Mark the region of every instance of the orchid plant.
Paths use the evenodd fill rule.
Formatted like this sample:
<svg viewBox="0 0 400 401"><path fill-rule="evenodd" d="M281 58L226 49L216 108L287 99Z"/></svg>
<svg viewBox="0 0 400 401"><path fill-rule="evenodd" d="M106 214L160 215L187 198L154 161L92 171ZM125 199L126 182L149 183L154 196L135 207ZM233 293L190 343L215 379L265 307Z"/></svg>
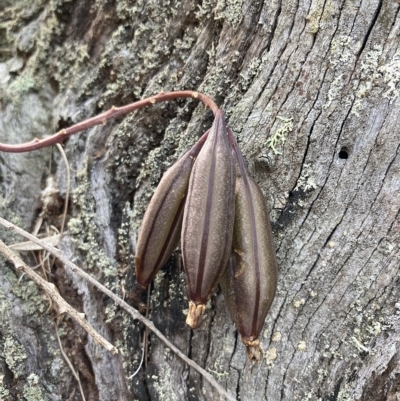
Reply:
<svg viewBox="0 0 400 401"><path fill-rule="evenodd" d="M249 174L242 155L232 131L227 127L223 111L206 95L191 91L176 91L164 93L121 107L114 107L101 114L62 130L51 136L16 145L0 143L0 152L27 152L60 143L70 136L91 127L102 124L110 119L156 103L182 98L191 98L199 100L214 112L214 122L211 128L198 140L196 144L165 172L147 208L139 231L135 259L135 270L136 282L130 292L130 300L138 304L142 294L168 259L181 239L183 261L189 299L189 311L186 322L192 328L199 328L206 304L220 283L230 312L248 352L248 358L259 361L261 354L259 336L276 291L277 281L277 266L268 212L261 190Z"/></svg>

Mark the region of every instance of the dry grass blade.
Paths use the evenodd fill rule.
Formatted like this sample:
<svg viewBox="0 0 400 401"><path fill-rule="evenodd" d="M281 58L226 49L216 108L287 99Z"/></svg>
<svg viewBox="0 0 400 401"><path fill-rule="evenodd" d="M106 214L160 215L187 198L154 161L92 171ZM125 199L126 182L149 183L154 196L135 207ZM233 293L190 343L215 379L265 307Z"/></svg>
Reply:
<svg viewBox="0 0 400 401"><path fill-rule="evenodd" d="M69 199L70 185L70 170L69 163L64 150L62 146L60 144L56 144L57 148L59 151L62 157L65 164L67 176L66 192L64 205L63 216L61 225L60 234L62 236L64 229L65 225Z"/></svg>
<svg viewBox="0 0 400 401"><path fill-rule="evenodd" d="M142 353L141 360L137 369L128 379L131 379L137 375L137 374L140 370L142 366L144 359L145 351L144 353L144 349L142 346Z"/></svg>
<svg viewBox="0 0 400 401"><path fill-rule="evenodd" d="M101 345L113 354L118 353L118 350L102 336L94 330L92 326L73 308L60 296L54 284L48 282L36 273L15 254L5 243L0 240L0 252L10 261L14 264L16 270L21 271L31 279L40 287L41 287L50 298L58 307L60 313L66 313L71 317L90 335L91 335L95 342Z"/></svg>
<svg viewBox="0 0 400 401"><path fill-rule="evenodd" d="M64 359L68 365L73 375L77 381L81 395L83 401L86 401L81 383L78 373L75 370L71 362L68 357L64 351L58 331L58 327L57 323L55 327L56 333L56 335L61 353Z"/></svg>
<svg viewBox="0 0 400 401"><path fill-rule="evenodd" d="M31 241L25 241L27 242L22 242L11 245L9 245L9 248L16 251L38 251L43 250L43 247ZM40 239L42 240L42 241L51 245L55 247L57 246L61 238L61 234L57 234L52 236Z"/></svg>
<svg viewBox="0 0 400 401"><path fill-rule="evenodd" d="M50 252L74 272L89 282L113 300L118 305L132 316L133 318L138 320L146 326L169 348L188 365L204 377L214 388L220 395L230 401L235 401L235 398L228 393L213 377L213 376L198 365L184 354L174 345L156 328L152 322L143 316L136 310L111 291L73 263L66 257L62 254L60 250L42 242L42 241L20 228L0 217L0 224L9 229L42 246L42 247Z"/></svg>

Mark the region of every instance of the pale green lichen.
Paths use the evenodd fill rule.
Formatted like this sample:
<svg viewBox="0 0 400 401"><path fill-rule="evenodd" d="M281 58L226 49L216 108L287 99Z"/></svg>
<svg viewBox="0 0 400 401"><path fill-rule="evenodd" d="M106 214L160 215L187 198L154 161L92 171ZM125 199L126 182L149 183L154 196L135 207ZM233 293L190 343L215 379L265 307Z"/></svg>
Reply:
<svg viewBox="0 0 400 401"><path fill-rule="evenodd" d="M8 367L13 373L16 378L23 377L25 372L25 366L24 362L27 357L24 347L10 334L5 338L3 343L3 347L0 351L0 355L5 361Z"/></svg>
<svg viewBox="0 0 400 401"><path fill-rule="evenodd" d="M7 401L9 400L8 395L9 397L9 390L4 387L4 375L0 374L0 401Z"/></svg>
<svg viewBox="0 0 400 401"><path fill-rule="evenodd" d="M39 377L36 375L32 373L27 378L28 383L25 385L23 391L23 395L26 401L44 401L48 398L44 396L42 392L41 388L39 385Z"/></svg>
<svg viewBox="0 0 400 401"><path fill-rule="evenodd" d="M333 101L339 98L340 96L341 91L344 85L343 78L343 74L340 74L331 82L328 93L327 100L323 107L326 109L330 107Z"/></svg>
<svg viewBox="0 0 400 401"><path fill-rule="evenodd" d="M160 300L161 296L161 292L160 290L162 289L165 278L165 271L161 270L160 270L155 277L153 281L153 286L154 290L152 296L152 301L153 307L158 307L161 305Z"/></svg>
<svg viewBox="0 0 400 401"><path fill-rule="evenodd" d="M315 34L320 30L325 28L326 24L331 20L336 11L337 7L336 1L329 0L331 1L318 0L312 3L309 13L306 18L308 22L307 27L308 32Z"/></svg>
<svg viewBox="0 0 400 401"><path fill-rule="evenodd" d="M305 352L307 349L307 345L306 341L302 340L300 341L299 342L297 346L297 350L301 352Z"/></svg>
<svg viewBox="0 0 400 401"><path fill-rule="evenodd" d="M354 51L355 44L353 39L349 36L345 35L341 35L334 38L331 43L330 52L330 62L335 66L348 66L351 60L355 58Z"/></svg>
<svg viewBox="0 0 400 401"><path fill-rule="evenodd" d="M114 19L103 9L110 6L103 1L97 1L95 6L99 15L103 14L105 19L110 18L111 23L107 25L103 34L93 48L89 49L87 41L73 40L54 40L54 38L65 36L66 25L57 17L63 2L37 2L40 7L47 7L42 19L32 32L22 35L25 42L19 45L32 52L23 71L30 75L34 72L37 86L42 86L49 78L46 71L50 65L53 77L58 83L60 90L69 89L79 95L91 95L100 78L104 80L104 71L108 71L113 79L106 81L107 89L99 102L100 107L117 93L134 93L137 98L143 95L144 81L148 81L149 74L157 73L165 57L171 57L171 51L178 64L185 60L192 49L192 45L196 38L194 34L194 24L188 26L182 38L175 40L171 47L167 40L160 40L160 35L164 36L166 30L179 12L179 2L166 0L154 3L139 1L134 4L120 0L116 4L116 15L121 22L113 28ZM96 51L101 53L93 64L93 55ZM132 28L135 32L132 39ZM97 21L92 28L96 28Z"/></svg>
<svg viewBox="0 0 400 401"><path fill-rule="evenodd" d="M74 44L75 51L73 52L62 49L57 49L56 52L65 52L64 63L60 63L58 66L58 69L54 76L55 79L60 82L60 89L63 90L67 89L68 82L74 79L77 80L83 80L86 76L86 74L81 67L86 64L90 58L87 47L86 45L76 46ZM76 74L76 71L83 71L74 77L73 78L72 74Z"/></svg>
<svg viewBox="0 0 400 401"><path fill-rule="evenodd" d="M352 336L351 339L353 343L356 347L358 351L366 352L369 353L370 351L370 349L366 347L362 344L360 340L359 340L354 336Z"/></svg>
<svg viewBox="0 0 400 401"><path fill-rule="evenodd" d="M368 52L364 58L361 63L361 70L362 74L361 78L364 78L364 76L367 76L371 78L371 80L374 80L378 74L377 73L379 63L379 59L382 53L383 49L382 45L377 44L379 45L374 45L372 49Z"/></svg>
<svg viewBox="0 0 400 401"><path fill-rule="evenodd" d="M101 243L101 230L97 223L96 204L92 194L88 177L89 161L86 159L82 170L77 173L78 184L74 190L72 195L73 203L76 205L78 212L77 216L71 219L68 224L71 240L80 251L84 252L86 265L88 270L94 273L104 273L106 280L104 284L117 293L121 290L115 279L118 275L118 271L115 262L111 261L102 248Z"/></svg>
<svg viewBox="0 0 400 401"><path fill-rule="evenodd" d="M396 69L396 61L379 68L379 60L382 54L383 46L379 44L374 44L361 60L358 80L354 80L353 92L344 90L349 85L348 78L349 69L357 62L355 49L358 45L352 37L344 35L340 35L332 40L329 59L334 68L334 77L330 85L328 92L327 100L323 107L327 109L333 104L338 105L339 100L341 108L351 106L351 113L357 116L364 103L363 99L370 95L373 86L383 73L384 81L388 83L390 89L383 95L391 100L396 97L396 86L400 79L400 70Z"/></svg>
<svg viewBox="0 0 400 401"><path fill-rule="evenodd" d="M231 82L226 73L226 65L222 65L222 62L217 62L217 65L214 65L210 60L208 68L208 71L204 80L199 87L199 91L206 94L210 95L212 97L223 94L225 89Z"/></svg>
<svg viewBox="0 0 400 401"><path fill-rule="evenodd" d="M134 41L127 41L127 37L131 28L127 29L126 24L121 24L113 33L112 40L107 43L103 59L100 64L100 69L112 67L114 81L108 85L108 89L102 99L106 99L111 95L121 90L125 92L127 87L138 97L143 95L142 78L157 71L165 57L171 57L171 48L167 40L160 40L160 35L164 37L165 29L177 13L179 5L174 2L166 0L161 2L152 3L139 1L132 5L124 1L117 2L117 12L120 19L129 23L134 20ZM191 50L190 44L196 39L191 35L191 30L189 27L183 38L175 42L172 47L172 53L179 61L185 59L185 55ZM146 13L142 12L145 7Z"/></svg>
<svg viewBox="0 0 400 401"><path fill-rule="evenodd" d="M14 201L14 196L9 196L6 198L0 195L0 215L5 219L18 226L21 226L22 222L21 217L12 212L12 205ZM8 244L17 243L15 242L20 241L20 236L12 231L8 230L4 226L0 226L0 239L4 241Z"/></svg>
<svg viewBox="0 0 400 401"><path fill-rule="evenodd" d="M6 297L2 294L0 294L0 325L3 325L5 320L8 316L7 317L10 307L7 301L4 298Z"/></svg>
<svg viewBox="0 0 400 401"><path fill-rule="evenodd" d="M51 386L51 380L57 381L62 372L61 368L65 368L54 338L49 334L48 329L52 329L53 325L47 315L43 315L44 307L47 307L47 299L35 289L35 285L33 282L24 280L17 286L17 279L11 269L2 276L6 281L6 288L12 288L6 294L2 292L2 288L0 288L1 323L0 328L0 355L15 378L22 382L26 381L26 368L29 364L27 360L28 356L23 345L20 342L15 331L15 322L11 321L12 316L15 309L20 311L22 319L30 321L33 325L42 327L40 335L41 340L45 342L47 351L49 355L53 355L52 364L57 364L58 368L51 377L50 382L47 376L46 381L49 389ZM37 399L42 400L46 399L41 394L41 384L34 385L34 380L24 388L32 401ZM0 379L0 397L7 395L8 390ZM22 302L12 295L17 295L24 300ZM33 398L36 394L39 398ZM27 387L31 387L30 391Z"/></svg>
<svg viewBox="0 0 400 401"><path fill-rule="evenodd" d="M26 313L29 315L36 316L45 312L48 307L50 301L46 297L43 293L39 291L36 285L33 281L27 280L26 282L25 280L20 283L14 284L12 291L14 295L25 301L26 309ZM47 300L47 305L45 304Z"/></svg>
<svg viewBox="0 0 400 401"><path fill-rule="evenodd" d="M4 102L5 101L12 102L13 104L18 105L20 104L21 96L22 95L30 91L35 85L35 80L31 72L24 72L20 75L15 78L11 78L9 71L6 66L6 64L0 66L0 94Z"/></svg>
<svg viewBox="0 0 400 401"><path fill-rule="evenodd" d="M200 20L206 18L212 18L215 20L225 20L231 25L238 25L241 21L243 17L242 10L243 0L204 0L201 5L202 6L198 5L198 9L196 13L196 17Z"/></svg>
<svg viewBox="0 0 400 401"><path fill-rule="evenodd" d="M252 107L247 107L242 103L243 94L247 91L264 67L266 59L255 57L248 62L243 70L239 75L238 81L235 85L231 85L226 99L231 105L227 113L230 118L230 123L235 125L235 129L240 130L243 128L240 122L245 120L248 114L243 112L245 108L249 109ZM235 56L233 57L232 62L234 64L239 56L239 52L236 52Z"/></svg>
<svg viewBox="0 0 400 401"><path fill-rule="evenodd" d="M195 14L196 18L199 20L210 18L216 16L216 19L222 18L221 17L224 11L225 5L225 0L204 0L201 5L197 5L197 10Z"/></svg>
<svg viewBox="0 0 400 401"><path fill-rule="evenodd" d="M364 98L365 98L369 95L376 80L380 75L378 71L379 61L383 48L381 45L375 45L365 56L361 63L360 74L360 78L358 86L355 93L355 99L354 104L352 108L351 113L357 116L359 116L358 112L361 110Z"/></svg>
<svg viewBox="0 0 400 401"><path fill-rule="evenodd" d="M211 368L206 369L215 376L218 381L222 381L227 379L228 376L229 378L229 369L227 370L228 367L225 365L224 367L224 364L222 360L223 356L222 354L219 354L217 358L213 364L213 369Z"/></svg>
<svg viewBox="0 0 400 401"><path fill-rule="evenodd" d="M41 10L46 1L47 0L16 0L8 2L11 4L1 4L4 8L2 18L0 21L0 31L2 34L1 42L2 40L1 56L0 61L3 61L8 56L16 53L15 48L15 42L21 39L17 29L22 25L24 21L29 21L37 12Z"/></svg>
<svg viewBox="0 0 400 401"><path fill-rule="evenodd" d="M328 371L326 369L322 368L321 368L316 372L318 373L317 382L319 384L323 383L323 382L326 378L328 375Z"/></svg>
<svg viewBox="0 0 400 401"><path fill-rule="evenodd" d="M151 380L154 380L154 388L157 393L158 399L161 401L167 401L171 400L176 399L176 394L175 394L171 385L171 373L170 369L167 365L166 367L159 376L153 375Z"/></svg>
<svg viewBox="0 0 400 401"><path fill-rule="evenodd" d="M277 150L276 145L277 147L281 143L282 147L286 139L287 134L293 130L293 118L288 118L280 116L275 117L282 122L278 129L267 139L266 144L276 155L283 154Z"/></svg>
<svg viewBox="0 0 400 401"><path fill-rule="evenodd" d="M309 191L314 190L317 186L317 185L314 179L315 174L313 169L311 165L307 164L304 164L302 170L301 174L298 180L295 188L294 191L302 190L305 191Z"/></svg>
<svg viewBox="0 0 400 401"><path fill-rule="evenodd" d="M27 92L32 88L35 86L35 80L32 74L30 73L26 73L17 77L8 87L9 92L14 94L12 95L18 95Z"/></svg>
<svg viewBox="0 0 400 401"><path fill-rule="evenodd" d="M16 334L15 319L15 311L18 311L18 319L22 319L29 322L34 326L43 326L42 333L42 337L43 341L47 341L46 332L46 325L52 326L48 318L43 313L48 306L48 300L37 288L33 282L25 278L18 284L18 278L10 266L1 260L0 270L1 270L0 276L4 283L0 286L0 356L5 362L15 379L19 381L24 381L26 377L27 355L25 348L18 339L18 334ZM0 214L16 224L21 226L21 219L13 214L12 202L0 198ZM8 244L22 240L19 236L15 235L12 231L0 229L0 235ZM9 389L5 387L10 383L5 383L0 376L0 400L8 401ZM52 348L50 341L47 345L47 351L51 354ZM17 396L21 396L21 400L23 395L18 393ZM43 400L43 397L38 399Z"/></svg>
<svg viewBox="0 0 400 401"><path fill-rule="evenodd" d="M349 380L343 380L342 383L343 383L337 395L337 401L354 401L354 397L352 391L352 390L349 384ZM351 373L347 370L345 375L349 378L351 377Z"/></svg>
<svg viewBox="0 0 400 401"><path fill-rule="evenodd" d="M219 14L215 14L215 19L225 19L229 24L234 25L238 25L241 21L243 17L242 10L243 0L225 0L225 6L224 11Z"/></svg>
<svg viewBox="0 0 400 401"><path fill-rule="evenodd" d="M307 22L308 22L307 27L307 31L314 34L318 32L320 28L320 20L324 9L324 5L317 1L315 6L311 8L309 13L306 18ZM314 1L312 4L314 5Z"/></svg>
<svg viewBox="0 0 400 401"><path fill-rule="evenodd" d="M3 385L0 383L0 401L9 401L9 390L8 390L1 386Z"/></svg>
<svg viewBox="0 0 400 401"><path fill-rule="evenodd" d="M400 92L398 85L400 81L400 53L396 53L390 62L380 67L378 71L382 74L384 82L386 83L389 88L382 96L386 98L391 102L399 96Z"/></svg>
<svg viewBox="0 0 400 401"><path fill-rule="evenodd" d="M239 84L239 85L243 91L246 91L255 78L262 69L263 65L262 67L263 60L257 57L251 59L247 66L245 70L239 74L240 79Z"/></svg>
<svg viewBox="0 0 400 401"><path fill-rule="evenodd" d="M105 308L105 314L107 318L106 321L108 323L112 322L112 321L117 315L117 311L118 309L115 303L113 303L109 305Z"/></svg>
<svg viewBox="0 0 400 401"><path fill-rule="evenodd" d="M329 87L326 102L323 107L326 109L334 105L333 107L338 107L342 108L352 106L354 101L354 94L343 90L348 83L347 78L349 66L356 62L355 49L356 45L355 41L352 37L345 35L341 35L332 39L330 50L329 60L333 67L332 69L333 73Z"/></svg>
<svg viewBox="0 0 400 401"><path fill-rule="evenodd" d="M366 310L363 304L362 298L356 300L351 304L353 320L352 322L353 326L351 335L349 337L349 342L359 353L370 352L369 344L383 331L387 329L390 326L386 318L381 313L381 307L373 302ZM357 353L352 356L356 357Z"/></svg>

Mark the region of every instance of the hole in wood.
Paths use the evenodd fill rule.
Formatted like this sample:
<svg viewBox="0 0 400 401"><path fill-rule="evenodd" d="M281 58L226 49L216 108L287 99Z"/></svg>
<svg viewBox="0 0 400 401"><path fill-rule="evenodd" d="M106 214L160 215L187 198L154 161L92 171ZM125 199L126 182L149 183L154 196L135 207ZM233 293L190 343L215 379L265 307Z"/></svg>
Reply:
<svg viewBox="0 0 400 401"><path fill-rule="evenodd" d="M342 148L339 153L339 158L342 159L348 159L348 154L349 156L348 149L346 148Z"/></svg>

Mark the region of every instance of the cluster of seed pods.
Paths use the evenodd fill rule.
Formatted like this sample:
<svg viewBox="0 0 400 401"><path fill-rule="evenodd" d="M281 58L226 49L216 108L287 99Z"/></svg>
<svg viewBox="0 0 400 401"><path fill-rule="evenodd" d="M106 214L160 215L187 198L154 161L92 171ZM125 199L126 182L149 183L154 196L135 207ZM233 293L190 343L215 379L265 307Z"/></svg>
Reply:
<svg viewBox="0 0 400 401"><path fill-rule="evenodd" d="M260 359L261 351L258 339L275 294L277 283L277 266L268 212L262 192L249 174L235 138L226 124L223 111L206 95L191 91L177 91L164 93L118 108L113 106L110 110L60 131L51 136L16 145L0 143L0 151L17 153L35 150L62 142L70 136L91 127L105 123L110 119L160 102L183 98L191 98L199 100L212 109L215 117L212 128L203 135L194 146L171 167L165 173L154 194L144 216L139 233L135 258L136 283L130 293L131 300L139 304L142 294L171 255L181 239L183 260L189 299L188 325L194 329L200 326L206 304L220 283L232 317L252 360Z"/></svg>
<svg viewBox="0 0 400 401"><path fill-rule="evenodd" d="M211 129L204 134L196 144L165 173L148 206L139 232L135 260L136 283L130 297L136 301L171 255L181 239L182 254L189 301L189 310L186 322L192 329L200 326L206 304L220 283L232 317L252 360L259 360L261 355L259 337L267 313L273 300L277 284L277 267L268 212L262 192L249 174L235 138L226 124L223 111L218 109Z"/></svg>

